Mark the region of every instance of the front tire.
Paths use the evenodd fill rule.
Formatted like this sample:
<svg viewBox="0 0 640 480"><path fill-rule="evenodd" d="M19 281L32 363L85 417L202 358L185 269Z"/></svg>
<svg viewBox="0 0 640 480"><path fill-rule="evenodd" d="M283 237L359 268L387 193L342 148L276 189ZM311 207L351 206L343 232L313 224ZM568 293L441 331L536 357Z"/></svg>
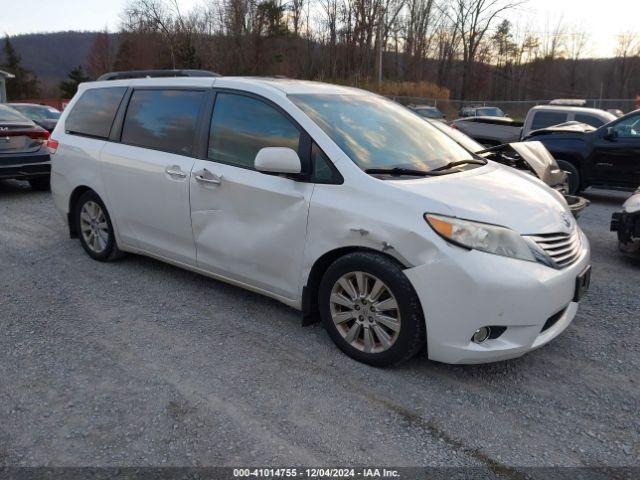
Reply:
<svg viewBox="0 0 640 480"><path fill-rule="evenodd" d="M568 183L568 193L571 195L575 195L580 191L581 181L580 174L578 170L572 163L565 160L559 159L557 162L560 169L566 172L568 177L567 179Z"/></svg>
<svg viewBox="0 0 640 480"><path fill-rule="evenodd" d="M109 214L104 204L98 195L92 191L87 191L81 196L76 204L74 216L76 227L81 244L88 255L92 258L99 261L109 261L118 258L122 255L116 244L114 231Z"/></svg>
<svg viewBox="0 0 640 480"><path fill-rule="evenodd" d="M399 265L392 259L375 253L355 252L344 256L335 261L324 274L320 285L318 298L321 317L328 334L340 349L349 356L363 363L380 367L400 364L415 355L426 342L426 327L420 303L413 287Z"/></svg>

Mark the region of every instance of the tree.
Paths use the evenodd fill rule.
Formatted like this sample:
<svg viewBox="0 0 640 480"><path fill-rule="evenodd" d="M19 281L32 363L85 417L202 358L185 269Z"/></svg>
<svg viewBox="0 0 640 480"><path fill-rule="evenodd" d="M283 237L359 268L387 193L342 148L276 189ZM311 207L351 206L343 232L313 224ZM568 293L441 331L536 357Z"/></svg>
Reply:
<svg viewBox="0 0 640 480"><path fill-rule="evenodd" d="M461 92L460 96L464 100L468 92L470 79L478 51L484 38L498 15L523 3L522 1L489 0L454 0L448 14L452 21L454 29L459 33L463 52L463 68Z"/></svg>
<svg viewBox="0 0 640 480"><path fill-rule="evenodd" d="M89 74L92 78L96 78L103 74L112 70L115 59L115 47L112 40L112 36L105 30L105 31L98 33L94 41L87 57L87 69Z"/></svg>
<svg viewBox="0 0 640 480"><path fill-rule="evenodd" d="M91 80L84 72L81 66L77 66L68 73L69 80L60 82L59 85L59 89L63 98L68 99L72 98L76 94L77 90L79 84Z"/></svg>
<svg viewBox="0 0 640 480"><path fill-rule="evenodd" d="M36 75L32 72L24 68L21 63L22 59L15 49L7 35L4 42L4 54L5 62L1 68L16 76L9 80L6 86L8 100L15 100L30 99L38 96L39 92L39 81Z"/></svg>

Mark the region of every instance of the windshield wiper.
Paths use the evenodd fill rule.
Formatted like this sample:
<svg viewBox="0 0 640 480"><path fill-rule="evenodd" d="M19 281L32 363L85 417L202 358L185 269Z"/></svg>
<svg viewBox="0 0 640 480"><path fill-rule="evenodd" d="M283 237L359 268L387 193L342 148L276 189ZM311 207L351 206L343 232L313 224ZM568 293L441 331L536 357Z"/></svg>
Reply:
<svg viewBox="0 0 640 480"><path fill-rule="evenodd" d="M484 160L468 159L465 160L450 162L443 166L430 170L431 173L435 172L439 172L443 171L448 170L457 166L468 164L482 165L486 165L488 161Z"/></svg>
<svg viewBox="0 0 640 480"><path fill-rule="evenodd" d="M395 176L432 176L441 175L441 173L436 171L432 171L412 169L397 167L391 168L376 168L364 169L365 173L372 174L385 174Z"/></svg>

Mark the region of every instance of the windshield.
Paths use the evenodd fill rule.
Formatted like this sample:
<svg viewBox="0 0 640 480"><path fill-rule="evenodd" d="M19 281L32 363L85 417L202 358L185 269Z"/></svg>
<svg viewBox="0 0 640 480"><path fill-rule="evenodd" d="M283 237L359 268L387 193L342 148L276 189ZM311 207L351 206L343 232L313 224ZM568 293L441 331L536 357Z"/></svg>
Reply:
<svg viewBox="0 0 640 480"><path fill-rule="evenodd" d="M470 137L460 131L453 128L441 122L430 122L430 124L447 135L451 138L457 143L470 152L476 153L486 149L484 147Z"/></svg>
<svg viewBox="0 0 640 480"><path fill-rule="evenodd" d="M343 95L321 94L299 94L288 96L291 100L322 128L327 135L363 170L372 169L402 168L426 171L443 166L451 162L471 159L473 157L455 142L406 108L392 101L373 95L347 94Z"/></svg>
<svg viewBox="0 0 640 480"><path fill-rule="evenodd" d="M61 113L53 107L43 106L17 105L12 105L12 107L28 117L34 120L56 120L60 117Z"/></svg>
<svg viewBox="0 0 640 480"><path fill-rule="evenodd" d="M488 107L486 108L478 108L477 111L477 116L489 116L504 117L505 113L500 109L496 107Z"/></svg>

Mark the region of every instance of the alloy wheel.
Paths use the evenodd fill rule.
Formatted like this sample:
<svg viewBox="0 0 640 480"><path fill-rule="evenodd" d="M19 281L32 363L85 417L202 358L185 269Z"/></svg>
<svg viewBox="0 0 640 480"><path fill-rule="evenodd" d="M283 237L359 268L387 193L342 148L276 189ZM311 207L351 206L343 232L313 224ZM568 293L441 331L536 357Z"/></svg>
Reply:
<svg viewBox="0 0 640 480"><path fill-rule="evenodd" d="M400 332L401 322L399 306L395 297L387 285L374 275L364 272L357 271L345 274L336 281L332 289L330 299L330 313L337 330L350 345L366 353L378 353L388 350L395 342Z"/></svg>
<svg viewBox="0 0 640 480"><path fill-rule="evenodd" d="M103 252L107 247L109 239L110 233L105 213L99 204L93 201L87 201L82 207L80 214L80 229L85 243L90 250L98 254Z"/></svg>

